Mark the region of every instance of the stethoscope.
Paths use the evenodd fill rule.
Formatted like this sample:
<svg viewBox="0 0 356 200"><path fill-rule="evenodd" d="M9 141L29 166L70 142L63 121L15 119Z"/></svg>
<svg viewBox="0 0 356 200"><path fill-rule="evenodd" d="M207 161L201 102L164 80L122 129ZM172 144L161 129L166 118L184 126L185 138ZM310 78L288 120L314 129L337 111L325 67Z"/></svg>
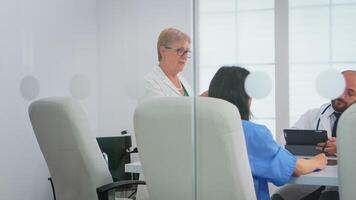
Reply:
<svg viewBox="0 0 356 200"><path fill-rule="evenodd" d="M331 105L330 103L321 113L318 120L316 127L316 130L319 130L319 127L321 119L320 120L321 116L322 115L323 115Z"/></svg>

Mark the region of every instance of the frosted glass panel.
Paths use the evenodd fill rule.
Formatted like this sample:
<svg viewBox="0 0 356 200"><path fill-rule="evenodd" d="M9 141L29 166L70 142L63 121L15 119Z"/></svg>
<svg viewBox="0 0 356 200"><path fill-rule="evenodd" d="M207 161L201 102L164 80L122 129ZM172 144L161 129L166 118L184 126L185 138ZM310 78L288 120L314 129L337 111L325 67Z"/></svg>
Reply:
<svg viewBox="0 0 356 200"><path fill-rule="evenodd" d="M260 9L269 9L274 8L274 0L237 0L237 4L238 10L243 10Z"/></svg>
<svg viewBox="0 0 356 200"><path fill-rule="evenodd" d="M356 3L356 0L332 0L333 5L334 4L338 4L351 3Z"/></svg>
<svg viewBox="0 0 356 200"><path fill-rule="evenodd" d="M238 63L274 63L274 11L261 11L259 12L249 12L239 13L237 19L238 28L237 29L238 47L237 51L238 59Z"/></svg>
<svg viewBox="0 0 356 200"><path fill-rule="evenodd" d="M322 62L328 61L329 57L329 9L323 7L321 8L292 9L290 9L290 35L289 39L290 43L290 62Z"/></svg>
<svg viewBox="0 0 356 200"><path fill-rule="evenodd" d="M235 11L235 9L236 5L235 0L202 0L200 4L199 3L200 12L224 12L228 11L231 12Z"/></svg>
<svg viewBox="0 0 356 200"><path fill-rule="evenodd" d="M250 72L257 71L263 71L268 74L272 81L272 89L270 94L266 98L260 99L253 99L251 106L251 111L253 115L251 120L258 123L262 123L262 124L266 121L268 121L268 128L274 130L275 128L275 75L275 71L274 66L268 65L261 65L259 66L241 66L247 68ZM199 71L200 79L200 93L208 89L211 80L217 71L221 66L213 67L205 66L201 66Z"/></svg>
<svg viewBox="0 0 356 200"><path fill-rule="evenodd" d="M252 99L251 108L252 116L251 121L265 125L271 130L273 137L275 137L275 66L269 65L261 65L259 66L252 66L246 67L251 71L249 72L258 71L262 71L268 74L272 81L272 89L270 93L266 98L260 99Z"/></svg>
<svg viewBox="0 0 356 200"><path fill-rule="evenodd" d="M254 99L252 100L251 109L254 118L252 119L271 118L271 116L275 116L275 104L274 106L275 98L275 70L274 66L260 65L262 66L242 66L247 68L250 72L257 71L262 71L268 74L272 81L272 88L271 92L266 98L260 99Z"/></svg>
<svg viewBox="0 0 356 200"><path fill-rule="evenodd" d="M333 36L332 40L333 48L333 61L339 62L342 61L346 61L351 62L356 61L356 31L356 5L354 6L335 6L333 9Z"/></svg>
<svg viewBox="0 0 356 200"><path fill-rule="evenodd" d="M309 109L321 107L320 106L324 103L328 102L330 100L320 97L316 91L315 84L316 78L320 72L329 68L329 65L304 64L306 65L290 65L290 83L289 88L290 86L290 114L291 112L290 122L292 126L300 116Z"/></svg>
<svg viewBox="0 0 356 200"><path fill-rule="evenodd" d="M268 126L274 134L275 126L275 98L274 83L275 79L274 60L274 0L236 0L235 8L239 10L231 12L221 12L221 5L212 8L211 12L202 12L206 7L205 3L212 5L212 0L200 0L201 8L204 8L199 16L199 49L200 53L199 64L199 90L202 92L208 89L210 82L216 71L223 65L238 65L246 68L252 71L264 71L268 73L272 80L272 92L268 97L260 100L253 100L251 109L253 113L253 117L251 120Z"/></svg>
<svg viewBox="0 0 356 200"><path fill-rule="evenodd" d="M356 62L350 63L346 63L342 62L344 63L335 63L331 66L340 72L347 70L356 70Z"/></svg>
<svg viewBox="0 0 356 200"><path fill-rule="evenodd" d="M308 6L325 5L329 5L329 0L289 0L289 5L290 7L303 6Z"/></svg>
<svg viewBox="0 0 356 200"><path fill-rule="evenodd" d="M201 34L199 38L200 40L200 61L201 65L205 65L216 66L224 64L235 63L236 53L236 47L235 24L235 14L218 14L202 15L201 17L200 32Z"/></svg>
<svg viewBox="0 0 356 200"><path fill-rule="evenodd" d="M199 84L199 94L200 94L205 91L208 90L210 83L212 79L216 72L221 66L212 67L206 66L201 66L199 70L200 81Z"/></svg>

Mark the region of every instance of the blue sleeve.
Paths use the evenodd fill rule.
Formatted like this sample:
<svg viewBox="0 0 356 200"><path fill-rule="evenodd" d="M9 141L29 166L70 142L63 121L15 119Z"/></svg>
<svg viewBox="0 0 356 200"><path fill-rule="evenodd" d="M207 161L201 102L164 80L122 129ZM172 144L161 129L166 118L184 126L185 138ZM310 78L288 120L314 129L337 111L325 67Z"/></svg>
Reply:
<svg viewBox="0 0 356 200"><path fill-rule="evenodd" d="M269 182L271 182L278 186L282 185L288 182L294 171L296 163L297 158L280 146L275 142L269 130L264 126L253 124L251 124L255 126L247 125L243 124L245 135L248 154L252 175L256 177L265 179Z"/></svg>

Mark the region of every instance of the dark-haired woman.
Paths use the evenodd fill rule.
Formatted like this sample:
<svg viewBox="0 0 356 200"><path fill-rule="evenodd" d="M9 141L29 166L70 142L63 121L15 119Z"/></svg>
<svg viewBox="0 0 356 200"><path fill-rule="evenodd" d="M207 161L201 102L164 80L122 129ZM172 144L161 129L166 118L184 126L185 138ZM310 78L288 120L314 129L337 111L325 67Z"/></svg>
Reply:
<svg viewBox="0 0 356 200"><path fill-rule="evenodd" d="M223 99L235 105L240 112L246 142L246 146L255 188L257 199L261 200L270 199L267 182L271 182L276 185L279 186L283 185L288 182L291 176L300 176L312 172L317 169L324 169L326 165L327 160L324 154L320 154L310 159L299 159L294 156L275 142L269 130L264 126L249 121L251 113L250 111L251 99L247 94L244 88L244 84L249 72L245 68L231 66L233 67L221 67L214 76L209 87L209 97L213 97Z"/></svg>

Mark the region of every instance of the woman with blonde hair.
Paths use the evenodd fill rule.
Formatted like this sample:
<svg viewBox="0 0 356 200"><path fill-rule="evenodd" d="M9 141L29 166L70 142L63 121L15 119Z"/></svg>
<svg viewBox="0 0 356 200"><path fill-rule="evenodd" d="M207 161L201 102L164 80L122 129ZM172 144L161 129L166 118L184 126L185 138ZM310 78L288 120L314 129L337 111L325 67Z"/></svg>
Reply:
<svg viewBox="0 0 356 200"><path fill-rule="evenodd" d="M184 69L190 57L190 45L191 41L189 36L181 31L177 29L173 28L167 28L162 31L159 36L157 44L158 63L153 69L150 73L145 76L145 94L144 98L158 97L167 96L191 96L192 92L191 88L188 83L180 74Z"/></svg>

